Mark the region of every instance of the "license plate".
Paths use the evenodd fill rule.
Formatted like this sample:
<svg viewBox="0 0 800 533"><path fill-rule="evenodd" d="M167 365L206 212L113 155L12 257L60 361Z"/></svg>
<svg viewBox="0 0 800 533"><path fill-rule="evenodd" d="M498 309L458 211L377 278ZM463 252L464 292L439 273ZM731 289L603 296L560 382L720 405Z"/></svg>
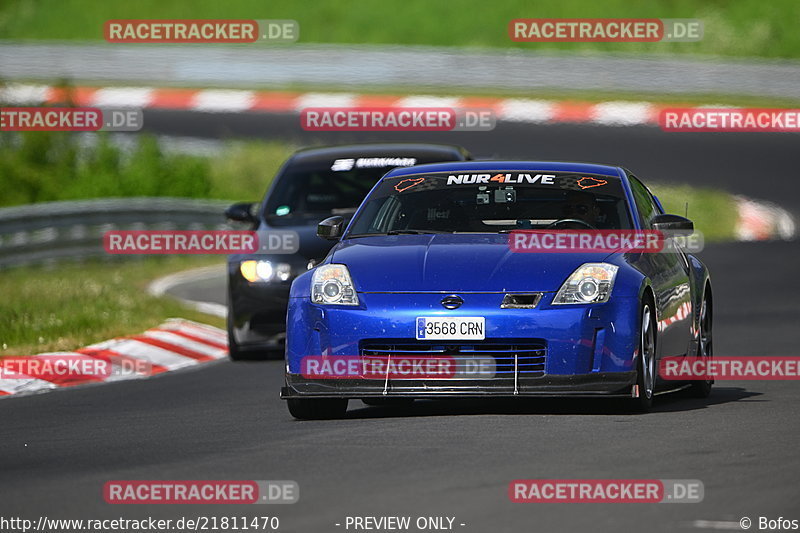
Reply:
<svg viewBox="0 0 800 533"><path fill-rule="evenodd" d="M416 320L416 340L481 340L485 339L485 317L418 317Z"/></svg>

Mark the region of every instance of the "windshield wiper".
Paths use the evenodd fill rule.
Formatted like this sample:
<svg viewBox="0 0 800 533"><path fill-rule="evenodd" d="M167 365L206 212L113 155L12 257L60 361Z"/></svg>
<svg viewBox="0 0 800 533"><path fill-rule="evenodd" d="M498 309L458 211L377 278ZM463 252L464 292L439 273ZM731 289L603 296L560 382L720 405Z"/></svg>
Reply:
<svg viewBox="0 0 800 533"><path fill-rule="evenodd" d="M420 230L408 229L396 229L386 232L366 233L346 235L346 238L353 238L377 236L409 235L428 234L448 234L455 233L452 231Z"/></svg>
<svg viewBox="0 0 800 533"><path fill-rule="evenodd" d="M414 234L432 234L449 233L453 233L446 231L422 230L408 229L396 229L394 230L390 230L386 232L386 235Z"/></svg>

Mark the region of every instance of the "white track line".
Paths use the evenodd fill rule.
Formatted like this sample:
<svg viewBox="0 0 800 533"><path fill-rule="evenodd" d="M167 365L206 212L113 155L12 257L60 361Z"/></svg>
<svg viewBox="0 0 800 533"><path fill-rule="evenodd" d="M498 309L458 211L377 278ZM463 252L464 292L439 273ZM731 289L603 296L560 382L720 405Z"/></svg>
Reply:
<svg viewBox="0 0 800 533"><path fill-rule="evenodd" d="M507 121L539 123L548 122L553 119L556 105L552 101L521 99L507 99L502 102L497 119Z"/></svg>
<svg viewBox="0 0 800 533"><path fill-rule="evenodd" d="M26 378L18 379L0 378L0 390L11 395L36 392L57 388L57 385L46 381L35 378Z"/></svg>
<svg viewBox="0 0 800 533"><path fill-rule="evenodd" d="M154 92L152 88L130 87L114 87L99 89L93 96L93 105L99 107L118 107L145 108L150 106Z"/></svg>
<svg viewBox="0 0 800 533"><path fill-rule="evenodd" d="M192 109L205 112L242 112L251 108L255 100L255 92L251 91L231 90L202 90L194 98Z"/></svg>
<svg viewBox="0 0 800 533"><path fill-rule="evenodd" d="M9 84L4 87L0 87L0 102L18 105L35 105L46 101L50 87L41 85Z"/></svg>
<svg viewBox="0 0 800 533"><path fill-rule="evenodd" d="M613 126L625 126L646 124L650 122L653 110L652 104L645 102L635 102L613 101L600 103L593 107L593 117L592 122L597 124Z"/></svg>
<svg viewBox="0 0 800 533"><path fill-rule="evenodd" d="M164 330L177 330L196 335L215 342L220 342L227 345L227 334L225 331L199 323L183 319L170 319L158 329Z"/></svg>
<svg viewBox="0 0 800 533"><path fill-rule="evenodd" d="M460 98L456 97L444 97L420 95L418 96L409 96L401 99L395 104L399 107L422 108L431 107L454 108L459 108Z"/></svg>
<svg viewBox="0 0 800 533"><path fill-rule="evenodd" d="M296 111L301 111L305 108L316 107L352 107L356 105L356 96L352 94L326 93L307 93L298 97L295 106Z"/></svg>

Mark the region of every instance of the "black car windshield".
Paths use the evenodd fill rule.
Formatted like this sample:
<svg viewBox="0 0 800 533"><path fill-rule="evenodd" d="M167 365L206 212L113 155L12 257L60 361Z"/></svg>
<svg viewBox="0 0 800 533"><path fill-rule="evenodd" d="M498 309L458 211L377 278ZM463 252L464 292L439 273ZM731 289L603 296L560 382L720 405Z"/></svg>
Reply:
<svg viewBox="0 0 800 533"><path fill-rule="evenodd" d="M408 176L386 179L370 196L353 222L347 237L388 234L455 232L497 233L519 229L633 229L620 179L615 177L586 174L521 171L500 171L462 174L446 173Z"/></svg>
<svg viewBox="0 0 800 533"><path fill-rule="evenodd" d="M312 216L353 213L367 194L382 176L394 167L413 165L416 159L404 157L337 159L322 165L306 165L290 168L279 177L277 182L267 198L264 213L269 218Z"/></svg>

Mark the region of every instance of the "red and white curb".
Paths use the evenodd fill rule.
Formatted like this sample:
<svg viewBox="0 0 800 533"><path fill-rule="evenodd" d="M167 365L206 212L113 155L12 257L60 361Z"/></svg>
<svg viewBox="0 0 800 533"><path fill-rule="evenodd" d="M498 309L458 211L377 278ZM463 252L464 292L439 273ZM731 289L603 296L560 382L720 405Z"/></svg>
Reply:
<svg viewBox="0 0 800 533"><path fill-rule="evenodd" d="M683 320L690 316L692 312L692 307L691 303L687 302L677 308L674 314L667 317L659 321L658 322L658 331L661 332L672 324Z"/></svg>
<svg viewBox="0 0 800 533"><path fill-rule="evenodd" d="M80 360L101 360L111 365L111 372L106 376L74 374L63 375L42 373L32 375L16 375L12 378L0 376L0 397L45 392L60 388L87 384L145 378L171 371L223 359L228 355L227 333L214 327L182 319L169 319L163 324L138 335L115 339L95 344L70 352L52 352L30 356L33 360L56 356L59 361ZM42 369L52 368L41 364ZM4 359L0 356L0 368Z"/></svg>
<svg viewBox="0 0 800 533"><path fill-rule="evenodd" d="M491 109L499 121L535 123L583 123L610 126L658 125L660 111L678 106L644 101L620 101L590 102L516 98L416 95L399 95L241 90L138 87L60 87L41 85L11 83L0 87L0 103L20 106L70 103L77 106L91 107L184 110L213 113L218 112L233 113L252 112L297 113L312 107L376 107L399 108L441 107L460 109ZM725 105L707 105L701 107L679 106L683 109L727 108Z"/></svg>
<svg viewBox="0 0 800 533"><path fill-rule="evenodd" d="M796 224L792 216L789 212L773 203L755 200L741 196L737 196L738 220L735 230L736 239L740 241L785 240L793 240L796 235Z"/></svg>
<svg viewBox="0 0 800 533"><path fill-rule="evenodd" d="M162 88L142 87L75 87L68 90L45 85L10 84L0 89L0 102L15 105L59 104L67 101L79 106L96 107L122 107L183 110L206 112L300 112L307 107L438 107L491 109L498 120L535 123L587 123L624 126L639 125L656 125L659 113L664 106L648 102L613 101L597 103L560 101L518 98L468 97L365 95L342 93L309 93L241 90Z"/></svg>

